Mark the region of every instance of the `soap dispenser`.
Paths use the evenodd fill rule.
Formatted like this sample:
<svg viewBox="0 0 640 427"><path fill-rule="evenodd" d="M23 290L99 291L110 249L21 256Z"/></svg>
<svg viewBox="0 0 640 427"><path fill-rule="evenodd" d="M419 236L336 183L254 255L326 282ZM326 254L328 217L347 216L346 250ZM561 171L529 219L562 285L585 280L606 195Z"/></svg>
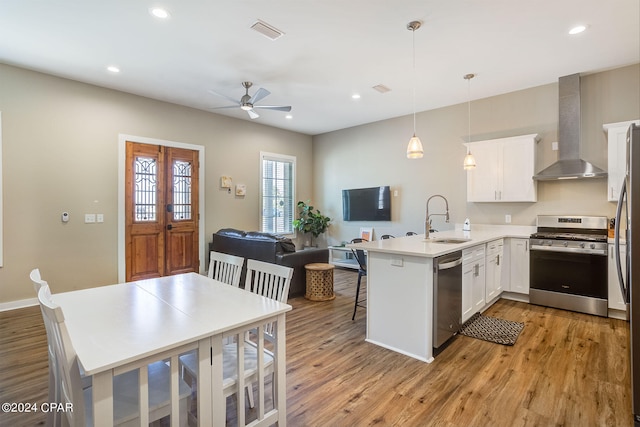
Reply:
<svg viewBox="0 0 640 427"><path fill-rule="evenodd" d="M465 219L463 226L463 231L470 231L470 221L468 217L467 219Z"/></svg>

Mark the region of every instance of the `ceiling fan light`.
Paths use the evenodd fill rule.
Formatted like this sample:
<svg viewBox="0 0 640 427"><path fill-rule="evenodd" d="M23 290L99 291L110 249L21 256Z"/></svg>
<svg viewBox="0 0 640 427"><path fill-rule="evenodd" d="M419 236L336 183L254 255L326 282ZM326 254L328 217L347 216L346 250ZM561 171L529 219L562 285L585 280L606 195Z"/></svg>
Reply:
<svg viewBox="0 0 640 427"><path fill-rule="evenodd" d="M239 107L244 111L248 111L253 109L253 106L249 104L244 104Z"/></svg>
<svg viewBox="0 0 640 427"><path fill-rule="evenodd" d="M475 168L476 166L476 162L474 157L471 153L470 150L465 157L463 162L463 166L465 170L469 170Z"/></svg>
<svg viewBox="0 0 640 427"><path fill-rule="evenodd" d="M159 7L155 7L155 8L150 9L150 13L157 18L162 19L166 19L170 16L169 12L165 9Z"/></svg>
<svg viewBox="0 0 640 427"><path fill-rule="evenodd" d="M419 138L414 134L410 140L407 147L407 159L418 159L423 157L424 152L422 144Z"/></svg>

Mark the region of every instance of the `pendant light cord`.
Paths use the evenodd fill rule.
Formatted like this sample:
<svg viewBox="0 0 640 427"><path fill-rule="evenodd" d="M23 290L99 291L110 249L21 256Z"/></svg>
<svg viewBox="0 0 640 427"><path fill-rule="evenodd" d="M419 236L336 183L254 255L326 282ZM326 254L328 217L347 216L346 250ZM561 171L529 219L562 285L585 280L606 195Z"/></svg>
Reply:
<svg viewBox="0 0 640 427"><path fill-rule="evenodd" d="M412 43L413 65L413 118L414 136L415 138L416 130L416 72L415 49L415 28L412 28Z"/></svg>
<svg viewBox="0 0 640 427"><path fill-rule="evenodd" d="M470 122L471 124L471 111L470 107L471 101L471 95L470 90L471 80L472 76L467 79L468 81L468 143L472 142L471 141Z"/></svg>

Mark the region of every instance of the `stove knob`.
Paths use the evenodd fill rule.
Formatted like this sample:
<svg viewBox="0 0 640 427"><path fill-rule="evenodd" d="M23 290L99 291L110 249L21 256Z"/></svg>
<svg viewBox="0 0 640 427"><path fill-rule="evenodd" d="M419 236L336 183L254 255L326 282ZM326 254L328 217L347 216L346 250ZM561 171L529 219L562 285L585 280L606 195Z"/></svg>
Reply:
<svg viewBox="0 0 640 427"><path fill-rule="evenodd" d="M580 247L583 248L585 248L585 244L583 241L581 244L580 242Z"/></svg>
<svg viewBox="0 0 640 427"><path fill-rule="evenodd" d="M566 242L563 242L563 246L566 247L568 246L568 242L564 241Z"/></svg>
<svg viewBox="0 0 640 427"><path fill-rule="evenodd" d="M552 242L553 241L549 240L545 243L549 246L552 246Z"/></svg>
<svg viewBox="0 0 640 427"><path fill-rule="evenodd" d="M590 246L591 249L595 249L596 246L595 243L591 243Z"/></svg>

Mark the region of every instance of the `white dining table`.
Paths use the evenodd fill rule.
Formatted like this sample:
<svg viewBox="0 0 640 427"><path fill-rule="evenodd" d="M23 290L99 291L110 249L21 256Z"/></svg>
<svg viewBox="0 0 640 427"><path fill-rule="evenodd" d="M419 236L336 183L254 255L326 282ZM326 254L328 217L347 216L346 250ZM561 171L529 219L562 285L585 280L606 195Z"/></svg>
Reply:
<svg viewBox="0 0 640 427"><path fill-rule="evenodd" d="M277 422L281 426L286 426L285 341L285 314L292 306L214 280L195 272L54 294L53 301L61 306L70 337L80 363L86 375L92 375L94 420L96 427L113 425L113 376L167 358L176 361L179 354L198 348L199 357L198 394L198 425L203 426L224 426L226 403L223 393L222 350L224 338L276 320L277 325L274 378L275 384L274 408L263 421L267 425ZM177 384L172 396L172 413L177 412ZM173 376L177 377L177 363L171 363Z"/></svg>

